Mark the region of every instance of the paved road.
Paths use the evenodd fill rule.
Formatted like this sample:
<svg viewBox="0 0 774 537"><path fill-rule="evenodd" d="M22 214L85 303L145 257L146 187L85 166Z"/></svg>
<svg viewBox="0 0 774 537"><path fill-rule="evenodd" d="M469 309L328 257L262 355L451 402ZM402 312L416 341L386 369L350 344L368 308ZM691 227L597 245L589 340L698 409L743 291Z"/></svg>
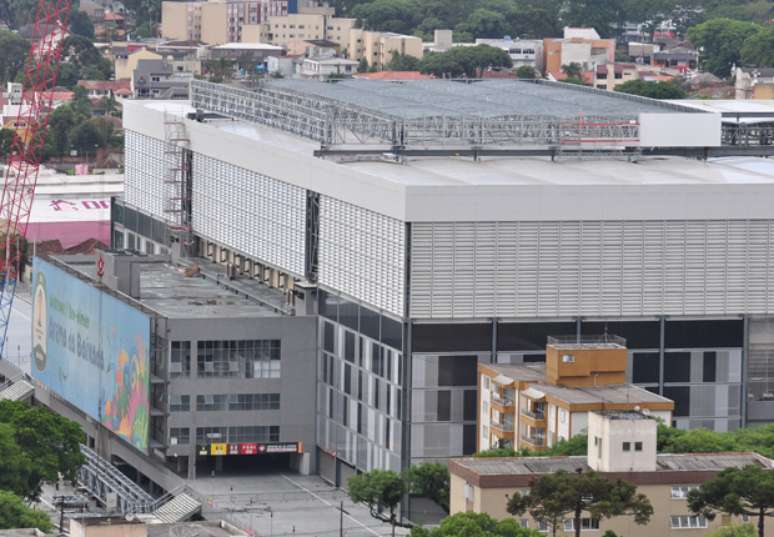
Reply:
<svg viewBox="0 0 774 537"><path fill-rule="evenodd" d="M7 340L5 346L5 358L28 374L30 373L31 363L30 359L31 353L31 317L32 311L30 295L27 289L20 287L17 291L12 308L12 311L7 334Z"/></svg>
<svg viewBox="0 0 774 537"><path fill-rule="evenodd" d="M202 478L187 483L204 497L203 516L210 520L224 519L241 528L247 529L256 537L339 537L341 523L344 537L385 537L391 535L391 529L389 525L372 518L364 506L353 504L345 492L330 486L317 476L303 476L291 473L285 474L276 473L267 475ZM398 528L395 536L405 536L409 532L405 529ZM343 520L338 508L343 500L345 513Z"/></svg>

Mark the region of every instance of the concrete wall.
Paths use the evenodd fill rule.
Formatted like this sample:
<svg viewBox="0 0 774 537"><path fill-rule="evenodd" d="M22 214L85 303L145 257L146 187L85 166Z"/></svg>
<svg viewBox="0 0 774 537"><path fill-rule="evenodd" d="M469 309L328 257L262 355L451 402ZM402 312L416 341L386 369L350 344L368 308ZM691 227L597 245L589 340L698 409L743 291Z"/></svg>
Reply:
<svg viewBox="0 0 774 537"><path fill-rule="evenodd" d="M213 45L226 43L230 41L228 29L228 4L225 2L207 2L201 6L201 18L202 22L201 27L201 39L204 43Z"/></svg>
<svg viewBox="0 0 774 537"><path fill-rule="evenodd" d="M192 33L194 29L189 24L189 11L194 8L194 2L163 1L162 6L161 37L165 39L185 41L194 37ZM198 11L199 19L200 21L200 11ZM117 76L116 78L122 78Z"/></svg>

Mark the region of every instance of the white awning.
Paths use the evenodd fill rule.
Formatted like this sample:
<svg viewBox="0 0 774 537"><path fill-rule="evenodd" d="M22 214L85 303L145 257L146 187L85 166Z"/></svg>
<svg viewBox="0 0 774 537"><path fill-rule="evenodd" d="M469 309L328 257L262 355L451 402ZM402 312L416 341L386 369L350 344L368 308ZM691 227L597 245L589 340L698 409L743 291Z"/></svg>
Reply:
<svg viewBox="0 0 774 537"><path fill-rule="evenodd" d="M522 394L530 399L537 400L545 398L545 393L533 387L528 387L527 389L522 391Z"/></svg>
<svg viewBox="0 0 774 537"><path fill-rule="evenodd" d="M492 382L503 385L509 385L513 383L514 381L513 379L505 375L501 374L500 374L492 380L494 381Z"/></svg>

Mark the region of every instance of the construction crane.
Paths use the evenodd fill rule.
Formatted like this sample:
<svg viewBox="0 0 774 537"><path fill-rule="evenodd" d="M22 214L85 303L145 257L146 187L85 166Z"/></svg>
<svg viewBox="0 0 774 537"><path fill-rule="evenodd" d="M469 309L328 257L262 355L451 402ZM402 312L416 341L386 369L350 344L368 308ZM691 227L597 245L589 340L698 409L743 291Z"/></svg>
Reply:
<svg viewBox="0 0 774 537"><path fill-rule="evenodd" d="M0 198L0 229L4 250L0 259L0 337L0 359L5 359L5 345L17 282L21 275L23 254L20 250L19 238L25 238L48 128L48 118L52 107L53 91L56 85L71 8L71 0L38 0L29 52L24 67L24 79L16 126L10 153L7 159L2 194Z"/></svg>

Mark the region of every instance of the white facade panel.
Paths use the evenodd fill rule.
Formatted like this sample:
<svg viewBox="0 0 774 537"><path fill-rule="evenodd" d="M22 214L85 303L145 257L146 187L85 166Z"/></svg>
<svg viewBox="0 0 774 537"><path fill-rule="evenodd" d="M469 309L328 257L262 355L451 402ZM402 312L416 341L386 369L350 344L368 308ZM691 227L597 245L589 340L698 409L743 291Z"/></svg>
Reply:
<svg viewBox="0 0 774 537"><path fill-rule="evenodd" d="M320 196L319 265L319 283L344 293L397 316L403 317L405 284L405 226L401 221L327 196Z"/></svg>
<svg viewBox="0 0 774 537"><path fill-rule="evenodd" d="M194 232L264 262L296 275L304 276L306 193L304 189L198 153L193 154L193 177L192 210Z"/></svg>
<svg viewBox="0 0 774 537"><path fill-rule="evenodd" d="M124 198L127 203L162 220L166 220L167 216L164 212L165 186L164 179L166 170L165 159L165 149L167 145L163 140L129 130L125 130L125 189Z"/></svg>
<svg viewBox="0 0 774 537"><path fill-rule="evenodd" d="M707 113L686 114L682 113L641 113L640 118L640 145L646 147L719 147L721 143L721 114Z"/></svg>
<svg viewBox="0 0 774 537"><path fill-rule="evenodd" d="M710 315L767 314L774 312L774 220L630 221L471 223L412 223L410 316L428 319L499 317L516 318L586 316Z"/></svg>

